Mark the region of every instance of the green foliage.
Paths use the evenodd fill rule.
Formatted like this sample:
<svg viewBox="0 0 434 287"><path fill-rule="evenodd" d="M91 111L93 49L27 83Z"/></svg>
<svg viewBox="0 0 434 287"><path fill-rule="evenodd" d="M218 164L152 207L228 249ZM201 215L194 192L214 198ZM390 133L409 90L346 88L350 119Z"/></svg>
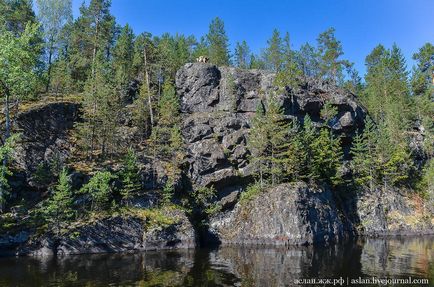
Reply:
<svg viewBox="0 0 434 287"><path fill-rule="evenodd" d="M352 162L353 176L357 184L364 186L369 186L370 190L373 191L376 178L376 165L377 161L376 154L376 133L374 124L370 118L365 119L365 125L363 133L356 133L355 137L353 138L353 142L350 153L352 156Z"/></svg>
<svg viewBox="0 0 434 287"><path fill-rule="evenodd" d="M351 65L348 61L338 59L343 55L343 51L342 46L340 41L336 39L335 34L335 28L329 28L318 36L317 40L318 44L318 52L320 56L320 76L325 78L329 80L334 83L341 83L343 80L343 69Z"/></svg>
<svg viewBox="0 0 434 287"><path fill-rule="evenodd" d="M211 22L209 26L209 31L206 37L208 44L209 57L211 62L217 65L229 65L230 62L228 46L229 46L228 42L228 38L226 34L223 21L219 17L215 17Z"/></svg>
<svg viewBox="0 0 434 287"><path fill-rule="evenodd" d="M134 38L134 34L132 30L127 23L122 29L113 51L113 68L115 72L115 81L121 93L123 93L132 77L133 73L133 66Z"/></svg>
<svg viewBox="0 0 434 287"><path fill-rule="evenodd" d="M101 151L102 157L117 152L118 138L117 128L119 124L119 118L121 110L121 103L115 91L114 85L111 80L112 75L109 63L105 61L101 52L98 52L95 62L93 66L94 71L94 75L87 80L86 84L84 97L84 113L83 117L85 121L78 125L78 129L80 138L80 146L86 152L89 157L93 157L94 152Z"/></svg>
<svg viewBox="0 0 434 287"><path fill-rule="evenodd" d="M343 155L340 138L336 137L331 133L333 132L324 126L320 131L318 136L308 145L311 157L307 160L310 162L310 171L309 178L324 181L336 185L342 182L340 171L342 163Z"/></svg>
<svg viewBox="0 0 434 287"><path fill-rule="evenodd" d="M122 183L122 188L121 193L123 200L128 201L134 193L140 190L141 186L141 182L139 174L139 169L136 154L133 149L129 148L123 160L122 168L119 174L119 177Z"/></svg>
<svg viewBox="0 0 434 287"><path fill-rule="evenodd" d="M277 29L274 29L271 37L267 42L268 45L264 52L264 57L266 65L267 68L275 72L279 72L282 68L284 60L283 42L279 32Z"/></svg>
<svg viewBox="0 0 434 287"><path fill-rule="evenodd" d="M14 148L18 135L13 135L8 138L4 144L0 148L0 213L2 213L8 197L10 191L10 187L9 183L8 178L12 174L8 164L9 160L12 155Z"/></svg>
<svg viewBox="0 0 434 287"><path fill-rule="evenodd" d="M57 228L57 232L60 233L60 224L65 222L69 220L74 216L73 203L73 194L68 175L67 170L63 169L59 175L58 184L54 188L51 196L47 204L44 208L43 212L45 215L47 221L55 224Z"/></svg>
<svg viewBox="0 0 434 287"><path fill-rule="evenodd" d="M23 33L26 28L27 24L33 25L37 22L35 14L32 8L32 1L24 0L2 0L0 3L0 11L2 12L0 16L0 29L4 29L8 31L13 33L13 35L18 36Z"/></svg>
<svg viewBox="0 0 434 287"><path fill-rule="evenodd" d="M338 113L337 107L332 105L330 102L326 102L320 112L320 115L323 120L328 124Z"/></svg>
<svg viewBox="0 0 434 287"><path fill-rule="evenodd" d="M38 17L41 22L43 28L46 45L45 49L47 57L46 61L47 63L47 76L46 91L48 91L50 87L52 76L52 65L53 59L57 56L62 36L62 29L68 22L72 21L72 0L37 0L36 2L38 9ZM63 73L65 73L64 69Z"/></svg>
<svg viewBox="0 0 434 287"><path fill-rule="evenodd" d="M286 33L284 40L283 38L282 50L283 54L282 55L283 62L282 63L282 69L278 71L275 81L276 84L281 87L287 87L296 88L300 82L301 77L302 75L302 71L298 65L296 59L297 61L297 53L291 49L291 45L290 40L289 33Z"/></svg>
<svg viewBox="0 0 434 287"><path fill-rule="evenodd" d="M312 77L318 77L320 73L320 63L319 54L316 48L310 45L309 43L306 43L301 46L299 51L297 54L297 62L299 67L302 72L302 73L305 78Z"/></svg>
<svg viewBox="0 0 434 287"><path fill-rule="evenodd" d="M245 40L244 39L241 43L239 42L236 43L235 52L235 57L234 61L236 66L239 68L246 69L250 67L250 49L247 44Z"/></svg>
<svg viewBox="0 0 434 287"><path fill-rule="evenodd" d="M393 151L388 160L383 167L382 171L385 182L390 183L396 186L404 183L408 181L410 175L414 168L410 153L406 147L398 146Z"/></svg>
<svg viewBox="0 0 434 287"><path fill-rule="evenodd" d="M24 31L17 37L14 33L7 30L0 30L0 95L8 99L14 97L18 99L33 97L38 80L37 74L35 73L41 46L37 39L40 34L39 25L30 23L25 26Z"/></svg>
<svg viewBox="0 0 434 287"><path fill-rule="evenodd" d="M51 182L52 178L52 174L49 165L45 162L40 162L37 166L32 176L33 180L35 180L36 183L40 185L47 185Z"/></svg>
<svg viewBox="0 0 434 287"><path fill-rule="evenodd" d="M248 144L252 154L251 161L257 168L261 184L264 184L264 179L270 177L273 184L278 182L282 176L282 168L279 161L279 154L281 154L281 150L288 132L288 125L283 118L283 110L273 95L270 95L267 99L267 108L266 113L262 104L258 105L256 113L252 120L252 126L249 132L249 139Z"/></svg>
<svg viewBox="0 0 434 287"><path fill-rule="evenodd" d="M426 164L424 169L423 172L422 179L418 187L418 189L426 199L431 201L432 204L434 204L434 160L430 159Z"/></svg>
<svg viewBox="0 0 434 287"><path fill-rule="evenodd" d="M205 209L212 207L212 202L216 197L216 191L214 187L208 187L203 186L196 188L192 193L192 197L196 205L197 205L204 208Z"/></svg>
<svg viewBox="0 0 434 287"><path fill-rule="evenodd" d="M256 198L263 192L264 188L260 183L261 182L255 182L255 183L248 186L245 191L241 193L240 198L240 202L241 204L245 204L250 201Z"/></svg>
<svg viewBox="0 0 434 287"><path fill-rule="evenodd" d="M111 181L116 178L115 176L108 171L98 171L89 181L89 182L80 189L80 193L89 194L91 198L91 211L98 210L104 210L108 208L110 203L111 198L113 193L113 188L111 184Z"/></svg>

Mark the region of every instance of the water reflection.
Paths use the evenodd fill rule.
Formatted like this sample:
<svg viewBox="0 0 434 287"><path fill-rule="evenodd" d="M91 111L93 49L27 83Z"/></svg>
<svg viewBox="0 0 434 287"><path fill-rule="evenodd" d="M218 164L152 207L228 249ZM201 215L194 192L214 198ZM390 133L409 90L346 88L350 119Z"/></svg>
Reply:
<svg viewBox="0 0 434 287"><path fill-rule="evenodd" d="M46 259L26 258L0 258L0 286L205 286L292 286L296 278L321 278L346 277L353 278L373 276L403 278L409 276L429 279L434 283L434 237L426 238L380 239L367 239L340 245L324 247L296 247L283 249L275 248L250 248L234 247L215 250L194 250L155 252L127 254L85 255Z"/></svg>

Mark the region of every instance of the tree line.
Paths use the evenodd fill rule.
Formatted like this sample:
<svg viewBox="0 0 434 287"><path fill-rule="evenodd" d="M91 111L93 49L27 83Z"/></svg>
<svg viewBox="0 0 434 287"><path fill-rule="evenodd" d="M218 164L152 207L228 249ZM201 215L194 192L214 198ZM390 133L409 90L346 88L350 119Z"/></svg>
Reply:
<svg viewBox="0 0 434 287"><path fill-rule="evenodd" d="M179 102L174 89L175 72L187 62L192 62L199 56L208 56L212 64L233 66L243 69L266 69L276 73L276 86L295 86L309 78L319 78L349 90L370 110L364 130L358 132L351 150L353 173L356 183L374 189L380 186L417 185L424 190L432 189L433 160L433 98L434 46L428 42L414 54L415 66L410 74L400 48L394 45L389 49L379 44L366 58L367 72L363 80L349 60L345 59L341 42L336 38L334 29L330 28L318 35L316 43L306 43L293 50L289 33L282 34L276 29L272 32L265 48L258 54L252 53L246 41L237 42L233 53L229 48L229 41L223 21L218 17L212 20L207 34L198 39L191 35L165 33L156 37L147 31L136 35L129 25L121 26L110 12L110 0L93 0L81 6L79 17L73 19L71 0L36 0L37 14L33 9L32 0L0 0L0 90L3 103L4 120L1 152L2 166L0 181L0 204L6 198L8 169L11 146L11 118L22 100L38 100L48 95L58 97L78 94L83 106L83 121L77 125L76 133L81 155L87 160L106 159L129 153L122 144L120 129L127 102L133 102L133 120L139 131L140 141L146 144L147 152L153 160L163 160L170 175L167 191L174 189L170 184L178 176L184 152L179 124ZM283 120L281 108L272 97L264 105L260 106L253 120L250 144L253 155L252 160L259 168L258 181L275 183L309 178L335 185L341 184L343 160L340 139L333 134L328 124L336 115L333 106L326 105L321 114L324 125L320 128L314 127L308 116L301 122ZM424 159L422 163L414 161L412 135L416 126L424 130L423 149ZM131 98L129 92L134 84L140 85L137 97ZM66 184L59 182L59 189Z"/></svg>

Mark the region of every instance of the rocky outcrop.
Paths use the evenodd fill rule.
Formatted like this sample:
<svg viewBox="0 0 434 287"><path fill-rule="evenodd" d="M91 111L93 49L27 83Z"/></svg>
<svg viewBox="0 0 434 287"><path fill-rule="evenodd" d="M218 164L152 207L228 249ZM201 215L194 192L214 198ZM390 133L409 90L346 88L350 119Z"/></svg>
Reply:
<svg viewBox="0 0 434 287"><path fill-rule="evenodd" d="M223 244L250 244L273 245L297 245L336 242L355 235L352 225L344 218L337 207L331 191L311 188L302 182L291 184L282 184L265 191L249 201L240 201L233 210L219 215L211 219L209 229L212 238L216 238Z"/></svg>
<svg viewBox="0 0 434 287"><path fill-rule="evenodd" d="M356 210L360 226L360 234L368 236L397 235L407 235L434 234L434 217L432 211L430 211L427 203L416 194L412 193L405 195L402 190L392 189L386 190L379 190L372 192L365 192L357 195L354 201L356 201Z"/></svg>
<svg viewBox="0 0 434 287"><path fill-rule="evenodd" d="M352 196L347 201L344 196L340 196L328 189L309 186L304 182L288 184L282 184L264 191L250 200L239 201L232 210L220 213L209 220L208 241L225 245L238 244L273 245L295 245L336 242L356 236L363 236L372 237L388 235L409 235L434 234L434 218L426 206L417 195L407 196L396 190L373 193L363 193Z"/></svg>
<svg viewBox="0 0 434 287"><path fill-rule="evenodd" d="M28 176L37 170L39 164L46 162L50 162L54 160L65 161L69 154L71 145L67 138L67 133L73 126L79 117L79 104L68 102L57 102L30 109L28 111L20 113L17 117L15 130L21 134L19 144L16 150L15 159L20 169L24 170Z"/></svg>
<svg viewBox="0 0 434 287"><path fill-rule="evenodd" d="M195 248L195 233L193 227L183 212L179 210L165 210L163 216L170 218L173 222L162 224L151 222L145 217L133 216L117 216L96 220L92 222L70 227L63 235L59 237L47 235L33 240L17 252L22 255L27 254L37 256L95 253L127 252L134 251L156 250L178 248Z"/></svg>
<svg viewBox="0 0 434 287"><path fill-rule="evenodd" d="M247 146L247 139L252 117L260 104L266 108L266 98L273 94L282 105L285 114L288 119L295 117L302 120L307 113L318 124L322 124L320 117L320 111L325 102L329 102L338 109L338 115L329 122L335 132L343 137L344 148L348 149L354 131L363 126L365 111L352 94L342 89L335 87L324 82L311 80L294 89L279 89L274 84L275 74L258 70L245 70L227 67L218 67L210 64L196 63L186 65L178 71L176 78L177 93L181 100L181 110L183 118L182 132L187 146L188 159L189 165L188 176L193 184L199 186L213 186L220 192L229 187L243 185L243 179L251 173L247 160L249 153Z"/></svg>

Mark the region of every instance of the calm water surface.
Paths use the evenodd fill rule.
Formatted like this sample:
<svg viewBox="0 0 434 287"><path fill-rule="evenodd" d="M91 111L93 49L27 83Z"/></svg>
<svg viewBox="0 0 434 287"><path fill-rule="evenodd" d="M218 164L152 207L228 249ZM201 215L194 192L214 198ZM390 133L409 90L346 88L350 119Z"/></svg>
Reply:
<svg viewBox="0 0 434 287"><path fill-rule="evenodd" d="M81 255L58 258L45 259L27 258L0 258L0 286L176 286L294 286L297 279L320 278L357 278L380 277L406 278L410 275L414 278L425 278L430 280L430 285L434 287L434 237L418 238L366 239L344 244L325 247L263 248L222 248L214 250L195 250L137 253L131 254Z"/></svg>

